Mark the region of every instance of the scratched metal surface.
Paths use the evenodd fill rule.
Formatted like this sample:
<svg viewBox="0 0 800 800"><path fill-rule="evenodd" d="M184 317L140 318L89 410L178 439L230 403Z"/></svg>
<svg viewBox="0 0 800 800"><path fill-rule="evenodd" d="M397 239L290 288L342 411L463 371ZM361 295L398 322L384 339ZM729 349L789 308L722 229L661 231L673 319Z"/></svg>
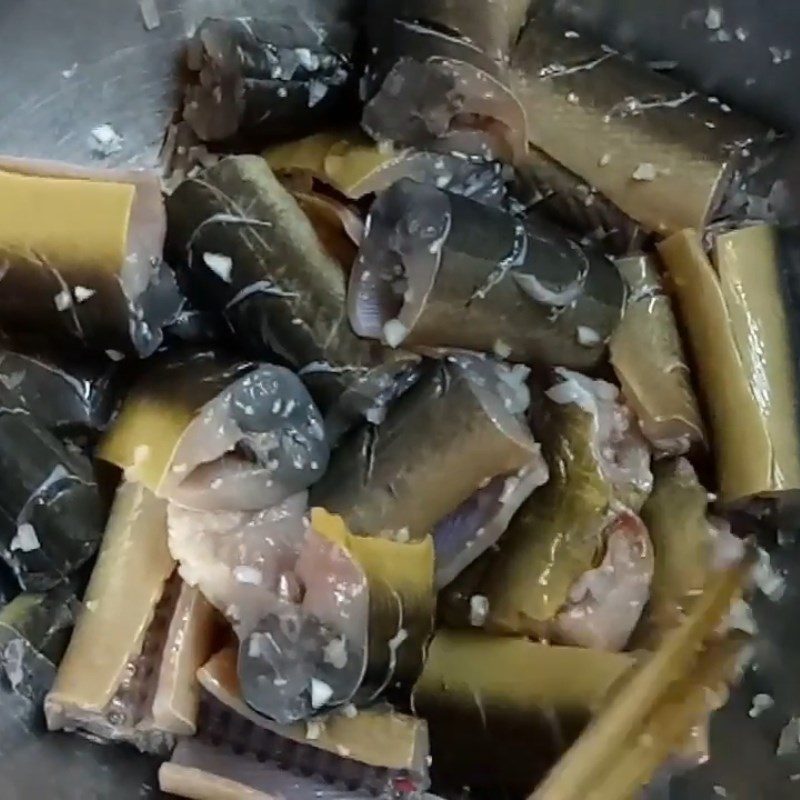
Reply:
<svg viewBox="0 0 800 800"><path fill-rule="evenodd" d="M175 104L181 40L206 12L235 13L244 0L156 0L162 23L155 31L145 31L136 0L0 0L0 153L62 159L80 163L98 163L88 143L91 128L107 122L123 137L122 149L99 162L106 165L155 165L162 136ZM718 0L723 12L722 30L734 33L731 41L724 41L704 24L709 4L689 0L551 0L575 27L596 31L605 40L647 58L680 60L677 71L692 82L757 113L776 126L800 130L800 105L795 96L800 82L800 5L792 0ZM787 575L788 593L778 605L759 598L755 611L762 632L754 665L726 708L714 718L713 758L709 764L651 792L652 800L712 800L725 794L732 800L796 800L800 795L800 783L789 778L800 773L800 756L779 759L774 755L780 732L790 716L800 714L800 550L774 547L776 566ZM7 800L47 797L56 800L142 800L157 797L154 763L127 748L97 746L72 735L41 736L41 720L31 717L30 709L0 688L0 798ZM756 720L748 716L754 694L762 692L774 697L776 704ZM771 46L793 54L775 65ZM748 32L744 42L735 36L737 26Z"/></svg>
<svg viewBox="0 0 800 800"><path fill-rule="evenodd" d="M154 165L165 128L175 105L177 82L175 78L180 41L188 21L182 4L176 0L158 0L162 26L146 32L136 0L80 0L74 3L57 0L0 0L0 151L6 154L61 159L84 164L99 163L89 146L90 131L100 124L109 123L123 139L121 150L102 160L102 165L115 166L121 164Z"/></svg>

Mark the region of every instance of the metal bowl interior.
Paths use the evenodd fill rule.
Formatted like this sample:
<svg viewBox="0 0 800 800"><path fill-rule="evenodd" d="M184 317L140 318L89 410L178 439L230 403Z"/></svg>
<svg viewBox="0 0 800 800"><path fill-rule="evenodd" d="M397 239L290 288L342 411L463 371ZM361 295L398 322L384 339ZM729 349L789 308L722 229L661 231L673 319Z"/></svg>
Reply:
<svg viewBox="0 0 800 800"><path fill-rule="evenodd" d="M98 156L89 143L90 130L101 124L111 125L122 138L120 148L103 159L102 165L155 166L165 129L176 105L181 40L208 11L235 12L238 4L224 0L157 0L160 24L148 31L137 2L115 3L99 0L65 3L60 0L2 0L0 7L0 151L5 155L41 157L98 165ZM710 4L693 0L541 0L569 23L647 61L656 61L697 86L789 133L800 130L800 106L795 91L800 82L800 5L792 0L773 0L766 14L762 0L715 0ZM800 715L800 552L788 532L779 546L774 536L761 543L773 553L773 563L786 578L787 592L778 603L759 596L753 605L760 631L754 660L727 706L714 717L711 761L689 773L660 781L646 793L651 800L703 800L722 796L738 800L785 800L800 797L800 753L779 757L775 753L782 729L792 717ZM126 748L103 746L62 734L43 735L43 721L0 685L0 782L3 800L105 798L145 800L159 796L153 761ZM750 713L755 694L769 694L775 704L754 719ZM712 7L722 13L719 27L707 14Z"/></svg>

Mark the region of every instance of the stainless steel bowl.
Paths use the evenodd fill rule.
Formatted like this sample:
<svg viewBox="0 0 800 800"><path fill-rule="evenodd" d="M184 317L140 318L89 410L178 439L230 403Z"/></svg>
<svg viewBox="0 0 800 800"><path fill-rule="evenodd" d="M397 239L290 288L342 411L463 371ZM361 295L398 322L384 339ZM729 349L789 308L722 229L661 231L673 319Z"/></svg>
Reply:
<svg viewBox="0 0 800 800"><path fill-rule="evenodd" d="M107 123L122 137L121 148L103 159L102 165L156 165L164 130L176 105L181 40L207 12L235 12L238 0L155 0L160 24L148 31L137 0L0 0L0 153L98 164L89 140L92 128ZM571 24L645 60L675 63L674 74L790 133L800 129L800 4L795 0L586 0L540 1ZM795 545L780 545L767 533L764 543L787 582L787 592L778 604L759 596L754 605L760 632L755 660L728 705L713 721L713 756L709 763L685 775L662 781L648 791L651 800L710 800L726 796L732 800L787 800L800 798L800 755L777 757L776 750L781 731L791 717L800 715L800 552ZM158 796L155 763L125 747L108 747L61 734L43 734L42 721L0 686L0 796L4 800L47 798L54 800L141 800ZM776 704L755 719L749 715L754 695L761 693L771 696ZM708 12L710 7L721 10L720 26ZM800 179L800 168L789 177Z"/></svg>

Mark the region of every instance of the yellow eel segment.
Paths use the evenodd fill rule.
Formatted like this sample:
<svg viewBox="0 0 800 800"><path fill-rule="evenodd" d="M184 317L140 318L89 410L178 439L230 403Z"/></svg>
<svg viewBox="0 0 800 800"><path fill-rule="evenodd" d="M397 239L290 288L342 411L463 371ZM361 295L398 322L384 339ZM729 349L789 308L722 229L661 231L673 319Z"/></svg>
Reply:
<svg viewBox="0 0 800 800"><path fill-rule="evenodd" d="M19 174L0 169L0 260L8 260L12 266L53 267L68 272L80 270L118 272L125 261L130 220L136 190L134 185L109 181Z"/></svg>
<svg viewBox="0 0 800 800"><path fill-rule="evenodd" d="M715 250L717 269L708 261L697 232L689 228L668 238L659 246L689 340L711 428L722 503L731 504L800 489L800 464L797 451L798 436L793 394L793 367L789 354L788 335L777 274L776 245L772 228L762 226L719 236Z"/></svg>

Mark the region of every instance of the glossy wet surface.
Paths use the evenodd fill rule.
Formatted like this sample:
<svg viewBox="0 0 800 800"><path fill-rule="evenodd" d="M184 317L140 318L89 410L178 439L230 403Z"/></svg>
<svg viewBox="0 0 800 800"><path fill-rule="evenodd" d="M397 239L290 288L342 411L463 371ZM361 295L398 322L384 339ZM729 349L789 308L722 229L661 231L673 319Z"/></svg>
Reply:
<svg viewBox="0 0 800 800"><path fill-rule="evenodd" d="M178 100L176 66L182 41L208 9L231 7L225 0L156 0L160 25L147 31L137 0L81 0L80 4L53 0L0 0L0 153L40 157L104 166L156 164L165 127ZM555 0L560 12L575 24L603 34L607 41L668 65L673 58L682 61L676 72L745 110L760 112L770 124L800 126L800 106L795 97L800 67L800 8L791 0L776 0L765 15L762 0L724 0L710 4L722 12L719 26L708 25L709 4L695 0L659 0L646 4L629 0ZM777 604L760 595L754 604L761 634L753 663L728 706L714 717L713 758L709 764L650 793L656 800L703 800L726 796L732 800L789 800L800 796L800 741L795 755L776 756L782 729L800 710L800 555L797 546L775 547L774 565L785 574L787 590ZM158 796L154 763L127 748L95 745L72 735L54 734L40 737L42 726L25 703L3 689L0 698L0 778L3 800L51 797L55 800L140 800ZM93 130L107 124L118 137L100 153ZM753 719L751 712L756 694L771 697L775 703Z"/></svg>

